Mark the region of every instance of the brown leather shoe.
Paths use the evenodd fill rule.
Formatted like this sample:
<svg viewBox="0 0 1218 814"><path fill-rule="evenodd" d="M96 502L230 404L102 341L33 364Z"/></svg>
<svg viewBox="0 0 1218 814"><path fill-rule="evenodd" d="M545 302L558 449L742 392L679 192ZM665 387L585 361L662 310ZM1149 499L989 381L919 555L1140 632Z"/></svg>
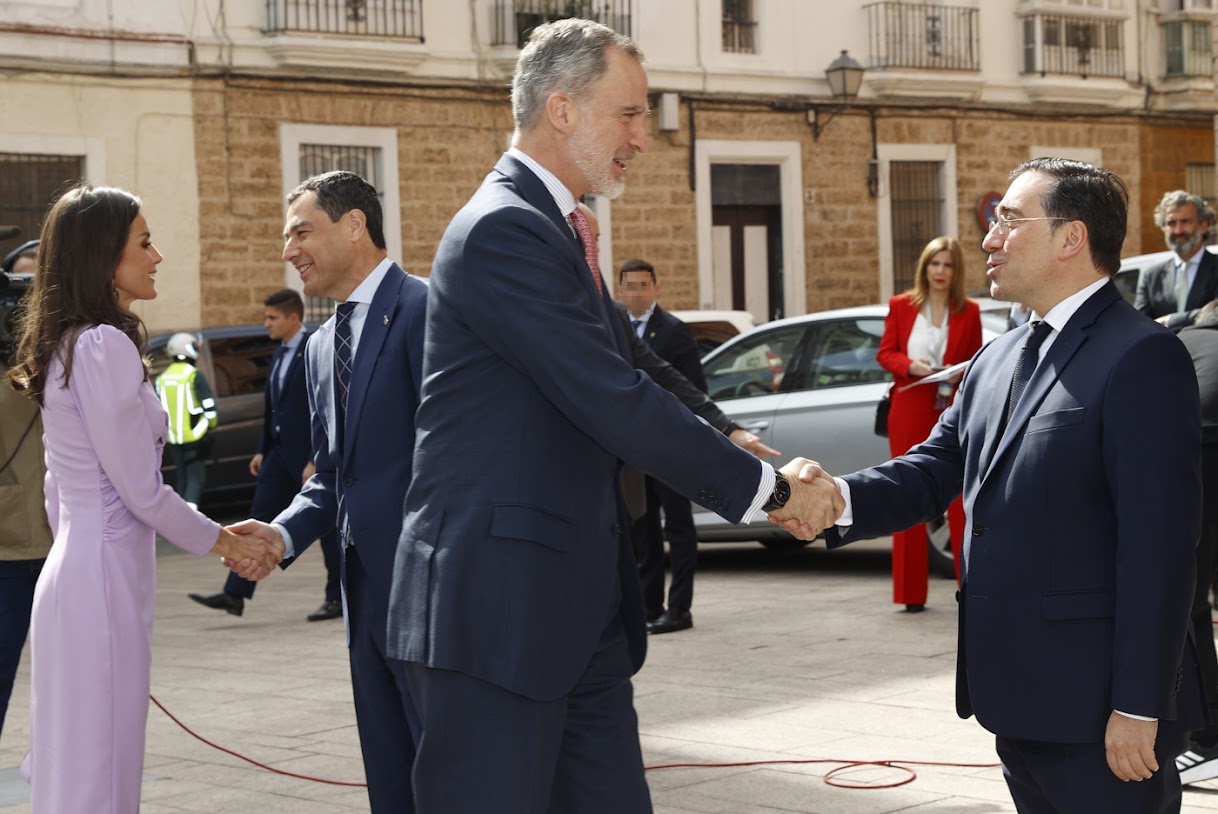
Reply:
<svg viewBox="0 0 1218 814"><path fill-rule="evenodd" d="M341 618L343 615L341 600L323 602L319 609L306 617L308 621L312 622L336 618Z"/></svg>

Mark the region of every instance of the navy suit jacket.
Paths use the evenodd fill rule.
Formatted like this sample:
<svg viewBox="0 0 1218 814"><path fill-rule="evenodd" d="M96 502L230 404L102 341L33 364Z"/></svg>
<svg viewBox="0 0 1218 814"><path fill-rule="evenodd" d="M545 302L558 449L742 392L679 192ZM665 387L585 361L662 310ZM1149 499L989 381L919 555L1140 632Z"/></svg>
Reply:
<svg viewBox="0 0 1218 814"><path fill-rule="evenodd" d="M1199 309L1218 296L1218 256L1203 248L1197 271L1187 297L1184 311L1178 311L1175 291L1176 257L1169 258L1162 266L1147 269L1139 276L1135 300L1135 308L1153 319L1169 315L1167 326L1175 331L1194 323Z"/></svg>
<svg viewBox="0 0 1218 814"><path fill-rule="evenodd" d="M305 357L316 471L287 509L275 519L291 533L297 557L314 540L336 527L348 529L367 573L367 589L387 606L394 554L402 523L401 504L411 478L415 415L421 384L427 284L405 273L394 263L376 291L360 336L353 363L343 439L337 438L334 368L334 316L324 323L307 344ZM383 636L383 629L376 628L373 636Z"/></svg>
<svg viewBox="0 0 1218 814"><path fill-rule="evenodd" d="M956 709L963 718L973 713L985 728L1005 737L1064 743L1101 743L1112 710L1180 722L1185 730L1197 728L1205 715L1193 650L1186 642L1194 585L1194 549L1200 533L1200 430L1197 381L1188 355L1177 337L1134 311L1109 282L1082 305L1046 351L1000 440L997 427L1027 327L1007 332L976 353L958 395L926 441L888 463L847 476L855 521L843 541L832 528L826 535L831 545L893 532L940 516L962 488L968 520L960 614Z"/></svg>
<svg viewBox="0 0 1218 814"><path fill-rule="evenodd" d="M283 387L276 397L274 380L278 378L278 371L270 370L264 390L264 412L263 431L259 442L258 453L265 455L274 443L290 469L297 473L298 478L311 458L312 442L304 357L309 336L306 329L302 328L303 338L290 357L282 357L279 364L288 366L283 382ZM277 441L273 440L275 427L279 427Z"/></svg>
<svg viewBox="0 0 1218 814"><path fill-rule="evenodd" d="M608 297L598 291L578 241L540 180L517 160L505 155L449 226L436 253L429 294L423 396L416 419L415 476L408 492L390 609L388 654L403 660L467 674L539 701L568 695L580 679L606 626L620 612L636 670L646 652L643 606L624 508L617 486L622 460L732 519L741 519L754 498L762 464L701 421L628 361L630 345Z"/></svg>

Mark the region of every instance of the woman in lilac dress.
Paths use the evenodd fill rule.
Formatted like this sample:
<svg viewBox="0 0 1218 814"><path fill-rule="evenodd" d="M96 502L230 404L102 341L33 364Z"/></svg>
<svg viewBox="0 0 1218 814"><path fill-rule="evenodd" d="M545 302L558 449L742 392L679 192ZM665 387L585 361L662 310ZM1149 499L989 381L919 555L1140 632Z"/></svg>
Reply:
<svg viewBox="0 0 1218 814"><path fill-rule="evenodd" d="M158 532L178 546L199 556L213 551L232 559L258 558L269 564L276 556L197 513L161 482L159 469L168 420L150 385L143 355L143 325L129 309L132 301L155 298L154 275L162 258L153 245L138 198L116 188L79 186L66 193L52 208L42 229L39 261L10 383L41 405L47 466L46 505L55 540L36 587L31 628L31 749L22 768L31 785L32 814L133 814L138 811L148 707L155 584L155 536Z"/></svg>

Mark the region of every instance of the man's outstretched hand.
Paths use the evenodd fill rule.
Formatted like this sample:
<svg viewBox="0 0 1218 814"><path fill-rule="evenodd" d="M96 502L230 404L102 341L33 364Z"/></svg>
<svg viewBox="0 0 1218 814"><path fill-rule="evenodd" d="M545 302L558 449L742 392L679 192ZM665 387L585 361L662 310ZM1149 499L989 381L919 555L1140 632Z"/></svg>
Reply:
<svg viewBox="0 0 1218 814"><path fill-rule="evenodd" d="M833 525L845 509L845 503L836 482L814 461L804 458L795 458L779 470L786 478L791 488L791 497L782 509L769 513L768 518L799 539L808 541L812 540L825 529Z"/></svg>

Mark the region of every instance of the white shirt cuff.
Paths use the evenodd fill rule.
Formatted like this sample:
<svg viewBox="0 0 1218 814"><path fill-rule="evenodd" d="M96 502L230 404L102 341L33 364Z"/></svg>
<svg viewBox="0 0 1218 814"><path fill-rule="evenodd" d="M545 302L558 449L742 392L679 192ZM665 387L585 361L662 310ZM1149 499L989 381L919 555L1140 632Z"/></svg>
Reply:
<svg viewBox="0 0 1218 814"><path fill-rule="evenodd" d="M845 504L844 510L837 520L835 524L838 528L844 531L853 525L853 511L851 499L851 494L849 485L840 477L834 477L834 480L838 486Z"/></svg>
<svg viewBox="0 0 1218 814"><path fill-rule="evenodd" d="M1149 722L1154 722L1158 720L1157 718L1138 715L1124 712L1120 710L1113 710L1118 714L1131 719Z"/></svg>
<svg viewBox="0 0 1218 814"><path fill-rule="evenodd" d="M773 493L776 479L774 468L768 463L763 461L760 483L753 502L739 522L743 524L749 523L760 510L763 505L768 502Z"/></svg>

